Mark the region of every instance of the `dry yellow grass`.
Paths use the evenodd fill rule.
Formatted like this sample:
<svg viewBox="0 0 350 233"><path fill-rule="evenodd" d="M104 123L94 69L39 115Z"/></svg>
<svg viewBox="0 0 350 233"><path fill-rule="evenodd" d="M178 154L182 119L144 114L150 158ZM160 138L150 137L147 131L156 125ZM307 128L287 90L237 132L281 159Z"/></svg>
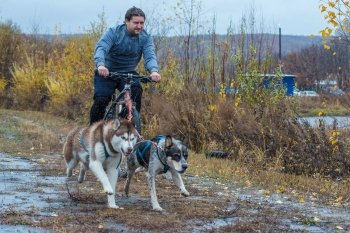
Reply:
<svg viewBox="0 0 350 233"><path fill-rule="evenodd" d="M311 198L317 198L330 204L341 204L350 202L348 194L350 193L350 179L344 179L340 181L336 181L319 176L309 176L288 174L281 172L281 168L277 159L273 165L263 167L263 152L257 148L249 151L242 147L239 151L238 156L234 159L226 159L208 158L203 154L191 152L189 158L189 168L188 172L196 176L216 178L223 181L234 182L243 186L257 186L271 193L283 191L297 197L303 196ZM40 154L61 154L64 140L67 133L70 129L79 124L60 118L51 116L50 114L37 112L0 110L0 118L2 122L0 129L0 151L11 154L25 156L25 157L40 156Z"/></svg>
<svg viewBox="0 0 350 233"><path fill-rule="evenodd" d="M336 181L322 177L313 177L298 175L287 174L279 171L279 167L273 167L262 169L253 164L248 164L238 160L235 161L231 159L207 158L202 154L191 153L189 157L189 173L190 173L196 176L206 176L216 178L225 182L234 182L246 187L247 186L254 186L266 190L266 193L278 193L282 192L293 196L301 201L305 199L318 200L330 205L344 205L349 206L350 202L349 196L350 190L350 179L345 179L341 181Z"/></svg>

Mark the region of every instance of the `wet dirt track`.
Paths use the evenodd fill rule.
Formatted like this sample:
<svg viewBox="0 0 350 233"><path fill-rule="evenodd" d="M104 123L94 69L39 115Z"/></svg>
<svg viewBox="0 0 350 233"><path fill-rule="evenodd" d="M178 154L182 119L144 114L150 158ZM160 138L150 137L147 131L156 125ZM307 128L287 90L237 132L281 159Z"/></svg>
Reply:
<svg viewBox="0 0 350 233"><path fill-rule="evenodd" d="M29 160L0 153L0 232L350 232L350 211L348 207L327 206L310 200L301 203L295 198L282 194L268 194L263 190L245 187L233 183L221 183L211 179L184 175L184 182L191 196L186 198L181 196L175 185L170 181L162 177L157 178L157 191L160 204L167 212L159 213L151 210L148 192L143 174L138 174L131 184L130 197L125 197L122 193L125 179L119 179L118 186L117 203L122 209L114 210L106 208L106 196L101 192L100 183L89 175L83 185L77 186L75 180L69 181L66 187L66 179L64 175L65 165L59 156L35 160Z"/></svg>

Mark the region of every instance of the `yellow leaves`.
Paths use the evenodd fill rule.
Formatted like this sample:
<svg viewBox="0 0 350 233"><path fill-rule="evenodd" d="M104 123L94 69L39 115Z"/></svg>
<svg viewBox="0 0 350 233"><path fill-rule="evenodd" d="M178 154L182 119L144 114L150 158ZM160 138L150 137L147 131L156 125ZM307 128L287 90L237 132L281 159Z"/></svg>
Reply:
<svg viewBox="0 0 350 233"><path fill-rule="evenodd" d="M343 196L340 196L336 198L336 202L341 202L343 200Z"/></svg>
<svg viewBox="0 0 350 233"><path fill-rule="evenodd" d="M331 138L330 136L329 141L332 145L335 145L338 141L336 138L332 137Z"/></svg>
<svg viewBox="0 0 350 233"><path fill-rule="evenodd" d="M327 27L326 28L321 30L320 33L322 37L330 37L333 31L331 28ZM323 42L324 44L324 41Z"/></svg>
<svg viewBox="0 0 350 233"><path fill-rule="evenodd" d="M335 29L338 25L338 23L333 19L332 18L329 22L333 25L333 26Z"/></svg>
<svg viewBox="0 0 350 233"><path fill-rule="evenodd" d="M322 111L318 112L317 116L318 115L320 117L324 115L324 114Z"/></svg>
<svg viewBox="0 0 350 233"><path fill-rule="evenodd" d="M327 9L327 7L323 5L320 5L320 9L321 13L325 12Z"/></svg>
<svg viewBox="0 0 350 233"><path fill-rule="evenodd" d="M328 4L330 7L334 8L335 6L335 2L329 1Z"/></svg>
<svg viewBox="0 0 350 233"><path fill-rule="evenodd" d="M237 97L234 102L234 106L237 107L238 107L241 101L241 98L239 97Z"/></svg>
<svg viewBox="0 0 350 233"><path fill-rule="evenodd" d="M275 191L275 193L280 194L280 193L284 193L286 190L285 186L283 185L279 186Z"/></svg>
<svg viewBox="0 0 350 233"><path fill-rule="evenodd" d="M208 110L212 112L217 112L219 108L218 105L212 104L214 105L208 105Z"/></svg>
<svg viewBox="0 0 350 233"><path fill-rule="evenodd" d="M300 203L304 203L305 202L305 198L304 195L300 195L299 194L298 199Z"/></svg>
<svg viewBox="0 0 350 233"><path fill-rule="evenodd" d="M326 44L323 45L323 46L325 50L330 50L330 46Z"/></svg>
<svg viewBox="0 0 350 233"><path fill-rule="evenodd" d="M327 3L319 5L320 12L324 15L324 17L325 21L331 26L323 28L320 32L323 38L324 37L330 37L333 31L339 31L337 30L347 31L347 29L342 27L349 24L347 23L348 19L349 1L341 1L335 0L337 1L328 1ZM326 50L328 50L331 48L327 45L323 45ZM334 29L332 30L329 28L330 27Z"/></svg>
<svg viewBox="0 0 350 233"><path fill-rule="evenodd" d="M226 98L225 85L226 84L222 83L220 85L220 90L219 94L222 100L224 100Z"/></svg>
<svg viewBox="0 0 350 233"><path fill-rule="evenodd" d="M334 137L338 137L340 134L340 132L336 130L332 130L332 136Z"/></svg>
<svg viewBox="0 0 350 233"><path fill-rule="evenodd" d="M264 190L262 194L268 196L270 195L270 191L266 190Z"/></svg>
<svg viewBox="0 0 350 233"><path fill-rule="evenodd" d="M7 84L6 80L2 78L0 78L0 91L3 91L5 88Z"/></svg>
<svg viewBox="0 0 350 233"><path fill-rule="evenodd" d="M329 141L332 146L333 146L333 150L338 150L338 144L339 140L340 132L336 130L332 130L331 135L329 138Z"/></svg>

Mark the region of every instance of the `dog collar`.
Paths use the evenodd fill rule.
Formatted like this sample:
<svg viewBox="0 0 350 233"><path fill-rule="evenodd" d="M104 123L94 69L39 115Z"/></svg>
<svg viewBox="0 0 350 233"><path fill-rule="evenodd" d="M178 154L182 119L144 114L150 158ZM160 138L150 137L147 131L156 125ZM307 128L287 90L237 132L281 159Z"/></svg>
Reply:
<svg viewBox="0 0 350 233"><path fill-rule="evenodd" d="M163 173L166 173L170 168L171 167L167 164L166 160L164 163L161 159L159 154L159 150L160 148L163 152L165 150L157 145L156 146L157 150L157 154L159 161L163 164L164 168L163 169ZM166 156L165 157L166 159Z"/></svg>

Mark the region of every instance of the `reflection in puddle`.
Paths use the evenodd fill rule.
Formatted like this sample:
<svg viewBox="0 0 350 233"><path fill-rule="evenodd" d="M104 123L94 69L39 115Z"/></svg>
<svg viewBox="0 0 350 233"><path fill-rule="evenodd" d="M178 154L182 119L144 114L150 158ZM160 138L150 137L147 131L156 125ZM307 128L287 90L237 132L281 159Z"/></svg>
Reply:
<svg viewBox="0 0 350 233"><path fill-rule="evenodd" d="M31 227L27 226L19 225L14 226L10 225L0 225L0 232L5 232L22 233L48 233L51 231L35 227Z"/></svg>
<svg viewBox="0 0 350 233"><path fill-rule="evenodd" d="M64 183L64 177L45 177L39 174L35 166L31 161L16 157L11 157L4 154L0 153L0 169L2 172L0 179L0 199L1 213L9 210L24 211L35 211L38 215L45 216L52 216L56 214L51 209L62 204L60 203L56 203L51 200L56 200L62 196L58 191L53 188L53 184Z"/></svg>

